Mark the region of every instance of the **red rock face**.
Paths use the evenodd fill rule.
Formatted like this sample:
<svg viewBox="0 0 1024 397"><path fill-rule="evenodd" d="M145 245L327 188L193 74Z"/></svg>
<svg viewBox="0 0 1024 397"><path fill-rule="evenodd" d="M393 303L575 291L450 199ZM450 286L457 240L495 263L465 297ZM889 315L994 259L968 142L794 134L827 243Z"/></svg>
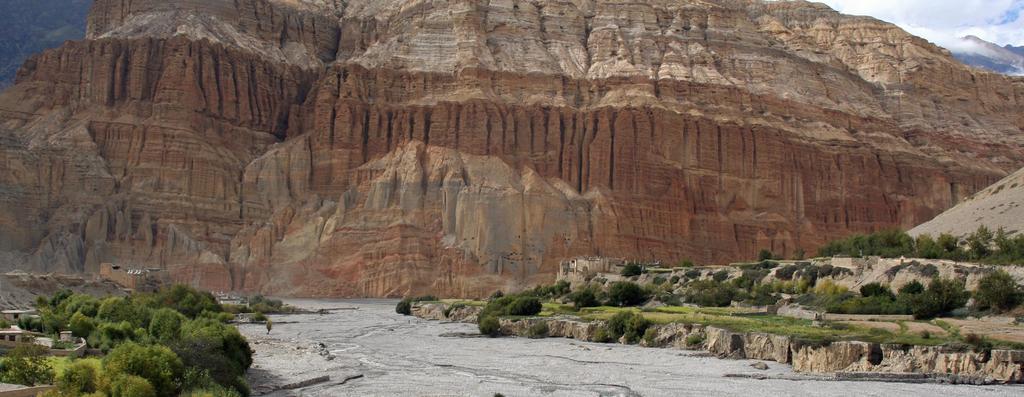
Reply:
<svg viewBox="0 0 1024 397"><path fill-rule="evenodd" d="M313 2L250 1L95 2L87 39L36 56L22 68L17 85L0 95L0 161L11 171L0 173L0 264L40 270L94 271L101 261L167 267L178 280L205 288L311 296L396 296L417 293L476 296L550 280L561 258L586 255L713 263L752 258L762 248L787 256L851 233L919 224L1023 164L1024 81L965 68L941 50L892 26L871 19L842 16L815 4L744 1L593 4L587 2L408 4L402 1L354 2L343 7Z"/></svg>

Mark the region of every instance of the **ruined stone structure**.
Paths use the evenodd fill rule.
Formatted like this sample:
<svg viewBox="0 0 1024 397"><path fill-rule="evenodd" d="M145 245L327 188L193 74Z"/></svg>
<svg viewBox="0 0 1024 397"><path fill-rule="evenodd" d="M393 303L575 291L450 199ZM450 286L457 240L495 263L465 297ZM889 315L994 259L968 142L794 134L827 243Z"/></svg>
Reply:
<svg viewBox="0 0 1024 397"><path fill-rule="evenodd" d="M614 258L594 257L578 257L563 261L560 265L556 279L572 282L584 281L588 278L603 273L611 273L626 263L623 260Z"/></svg>
<svg viewBox="0 0 1024 397"><path fill-rule="evenodd" d="M164 269L150 269L128 268L108 263L102 263L98 275L100 279L112 281L124 288L132 290L146 290L155 288L168 282L171 278Z"/></svg>
<svg viewBox="0 0 1024 397"><path fill-rule="evenodd" d="M0 97L0 266L47 272L98 272L101 263L136 263L166 269L175 280L208 289L319 296L394 296L424 293L473 296L554 279L562 259L588 255L718 264L751 258L762 248L784 255L799 249L811 252L826 240L885 227L913 227L1024 165L1024 80L965 68L941 48L872 18L843 16L817 3L746 0L648 0L628 2L544 0L352 0L96 0L90 14L87 38L41 54L24 63L15 84Z"/></svg>

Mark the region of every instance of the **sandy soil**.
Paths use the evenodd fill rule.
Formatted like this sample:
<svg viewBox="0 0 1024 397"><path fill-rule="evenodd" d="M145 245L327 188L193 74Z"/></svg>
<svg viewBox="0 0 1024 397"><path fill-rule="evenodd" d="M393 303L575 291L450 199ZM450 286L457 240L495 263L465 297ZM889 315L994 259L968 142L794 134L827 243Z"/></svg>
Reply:
<svg viewBox="0 0 1024 397"><path fill-rule="evenodd" d="M969 333L973 333L993 339L1002 340L1011 342L1024 343L1024 327L1013 324L1013 318L1005 317L988 317L980 319L964 320L950 318L942 318L940 320L960 328L960 334L965 335Z"/></svg>
<svg viewBox="0 0 1024 397"><path fill-rule="evenodd" d="M1019 396L1024 392L1022 387L925 385L867 382L832 382L803 379L788 366L769 362L766 372L750 368L750 360L721 360L693 352L577 342L565 339L478 338L466 336L475 333L475 325L434 322L394 314L394 301L369 301L290 301L296 305L310 309L348 307L358 310L336 310L324 315L313 314L273 316L275 324L270 336L263 325L241 325L240 330L249 338L256 352L249 378L257 395L292 396L490 396L497 392L509 396L846 396L852 394L874 396L926 395ZM332 377L329 382L291 390L272 391L275 387L324 375ZM728 375L788 377L802 380L736 378ZM335 357L330 360L320 354L319 342ZM344 379L359 375L364 377L341 383Z"/></svg>

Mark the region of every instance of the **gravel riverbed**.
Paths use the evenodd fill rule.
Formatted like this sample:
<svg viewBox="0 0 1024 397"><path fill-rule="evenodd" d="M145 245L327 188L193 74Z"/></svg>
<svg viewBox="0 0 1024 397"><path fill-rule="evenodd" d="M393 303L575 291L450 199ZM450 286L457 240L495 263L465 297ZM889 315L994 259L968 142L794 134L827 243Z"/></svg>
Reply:
<svg viewBox="0 0 1024 397"><path fill-rule="evenodd" d="M248 377L255 395L288 396L491 396L498 392L506 396L880 396L920 395L937 396L1024 396L1024 386L976 386L866 382L838 382L809 379L793 372L790 366L767 361L768 370L752 369L753 360L722 360L697 352L580 342L569 339L475 338L476 325L429 321L394 313L395 300L290 300L290 304L307 309L332 309L326 314L305 314L272 316L273 328L268 336L264 324L238 325L256 352ZM280 387L327 375L330 381L289 389Z"/></svg>

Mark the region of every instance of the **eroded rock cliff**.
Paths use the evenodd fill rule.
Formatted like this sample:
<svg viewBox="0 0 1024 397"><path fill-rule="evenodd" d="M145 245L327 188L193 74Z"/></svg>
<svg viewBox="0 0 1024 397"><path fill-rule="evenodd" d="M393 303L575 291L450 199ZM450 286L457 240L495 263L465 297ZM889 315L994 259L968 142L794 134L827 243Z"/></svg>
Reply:
<svg viewBox="0 0 1024 397"><path fill-rule="evenodd" d="M853 232L921 223L1024 164L1024 80L981 72L959 64L946 51L876 19L841 15L818 3L742 1L543 1L99 0L93 5L86 39L33 57L20 70L17 84L0 96L0 207L0 262L9 267L79 272L107 262L167 267L179 280L210 289L321 296L393 296L427 292L474 296L551 279L558 261L569 256L590 254L675 261L687 258L704 263L748 258L764 247L784 255Z"/></svg>

